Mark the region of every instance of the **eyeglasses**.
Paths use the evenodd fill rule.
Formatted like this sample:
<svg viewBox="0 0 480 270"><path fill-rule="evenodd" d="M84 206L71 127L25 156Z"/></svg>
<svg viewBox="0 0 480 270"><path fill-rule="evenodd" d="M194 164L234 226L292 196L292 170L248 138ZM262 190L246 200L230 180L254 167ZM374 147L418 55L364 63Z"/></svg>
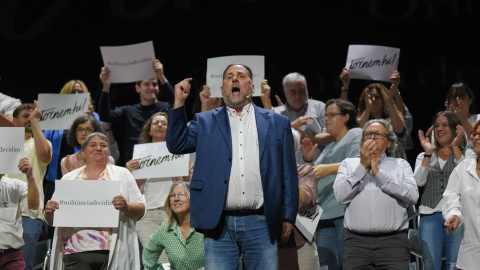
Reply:
<svg viewBox="0 0 480 270"><path fill-rule="evenodd" d="M78 133L82 133L84 132L88 133L92 133L95 131L91 128L87 128L85 129L81 128L77 128L76 130Z"/></svg>
<svg viewBox="0 0 480 270"><path fill-rule="evenodd" d="M388 136L387 135L385 132L377 131L375 132L367 131L363 133L365 138L370 139L374 138L375 139L382 139Z"/></svg>
<svg viewBox="0 0 480 270"><path fill-rule="evenodd" d="M175 200L178 194L179 199L185 199L187 197L187 193L185 192L180 192L176 194L170 194L169 196L170 200Z"/></svg>
<svg viewBox="0 0 480 270"><path fill-rule="evenodd" d="M344 115L341 113L326 113L323 118L325 119L328 118L332 118L338 115Z"/></svg>
<svg viewBox="0 0 480 270"><path fill-rule="evenodd" d="M151 124L152 126L156 126L160 125L167 126L167 122L163 121L153 120Z"/></svg>
<svg viewBox="0 0 480 270"><path fill-rule="evenodd" d="M474 138L479 137L480 139L480 133L475 131L473 131L470 133L470 137L473 139L476 139Z"/></svg>

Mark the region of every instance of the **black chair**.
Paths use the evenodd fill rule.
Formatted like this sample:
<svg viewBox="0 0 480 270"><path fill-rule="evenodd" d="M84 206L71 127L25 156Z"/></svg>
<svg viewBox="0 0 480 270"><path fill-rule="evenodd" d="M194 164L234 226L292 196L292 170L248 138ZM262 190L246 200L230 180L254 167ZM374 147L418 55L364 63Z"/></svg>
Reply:
<svg viewBox="0 0 480 270"><path fill-rule="evenodd" d="M423 257L420 237L418 228L418 224L419 214L417 210L415 205L412 205L407 208L408 218L412 228L408 229L408 238L410 242L410 246L411 250L410 253L415 257L415 261L416 269L419 270L423 269L423 265L422 263Z"/></svg>
<svg viewBox="0 0 480 270"><path fill-rule="evenodd" d="M42 270L48 269L48 265L51 251L51 239L48 239L44 240L38 241L36 246L34 259L33 268L34 269L44 269Z"/></svg>

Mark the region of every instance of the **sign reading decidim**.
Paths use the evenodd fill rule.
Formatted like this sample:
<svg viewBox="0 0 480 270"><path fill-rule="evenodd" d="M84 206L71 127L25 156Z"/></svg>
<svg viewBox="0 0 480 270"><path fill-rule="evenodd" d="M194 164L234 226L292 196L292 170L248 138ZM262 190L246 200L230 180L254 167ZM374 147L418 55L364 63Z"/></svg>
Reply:
<svg viewBox="0 0 480 270"><path fill-rule="evenodd" d="M0 174L19 174L21 173L18 168L18 165L21 158L25 156L24 149L25 127L0 127Z"/></svg>

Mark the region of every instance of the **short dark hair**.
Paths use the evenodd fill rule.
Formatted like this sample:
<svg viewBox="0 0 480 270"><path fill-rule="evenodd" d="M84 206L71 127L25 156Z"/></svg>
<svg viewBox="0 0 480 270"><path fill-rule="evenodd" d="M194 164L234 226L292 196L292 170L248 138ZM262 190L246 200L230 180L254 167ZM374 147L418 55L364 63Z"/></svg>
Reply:
<svg viewBox="0 0 480 270"><path fill-rule="evenodd" d="M350 101L339 99L331 99L326 102L325 110L328 106L332 105L336 105L340 110L341 115L349 115L349 119L346 124L347 129L351 129L359 126L358 125L358 124L356 116L357 114L357 110L355 106Z"/></svg>
<svg viewBox="0 0 480 270"><path fill-rule="evenodd" d="M225 69L223 73L223 79L225 78L226 72L230 67L237 65L239 65L245 68L245 70L246 68L248 73L247 75L249 76L250 80L254 81L253 80L253 75L252 71L248 66L238 63L231 63L233 64L229 64Z"/></svg>
<svg viewBox="0 0 480 270"><path fill-rule="evenodd" d="M14 110L13 115L14 118L18 118L19 114L24 110L35 110L35 105L31 103L25 103L20 105Z"/></svg>
<svg viewBox="0 0 480 270"><path fill-rule="evenodd" d="M91 122L94 129L94 132L102 132L102 128L100 124L95 117L94 117L90 115L86 114L76 118L73 122L68 132L67 138L67 142L70 146L75 147L81 147L81 146L78 142L76 134L78 126L81 124L88 122Z"/></svg>

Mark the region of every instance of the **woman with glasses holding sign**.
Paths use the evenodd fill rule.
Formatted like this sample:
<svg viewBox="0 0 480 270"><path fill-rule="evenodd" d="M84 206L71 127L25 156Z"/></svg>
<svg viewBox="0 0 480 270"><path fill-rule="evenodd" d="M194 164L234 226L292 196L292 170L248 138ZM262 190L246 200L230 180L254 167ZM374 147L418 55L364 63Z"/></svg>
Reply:
<svg viewBox="0 0 480 270"><path fill-rule="evenodd" d="M169 190L173 182L181 181L183 180L189 182L190 180L190 176L187 177L160 178L136 179L138 185L140 190L144 195L147 206L147 211L145 217L136 223L136 230L142 247L145 247L149 240L151 235L159 228L163 221L167 220L167 214L164 208L164 203L169 194ZM147 143L164 142L166 139L166 133L168 121L168 117L166 113L160 112L152 115L144 126L141 134L140 135L140 144ZM132 159L126 163L126 168L132 172L139 167L140 163L139 159ZM167 256L162 254L160 260L163 264L168 262ZM191 163L190 170L190 175L193 169L193 165Z"/></svg>
<svg viewBox="0 0 480 270"><path fill-rule="evenodd" d="M64 227L56 227L53 239L50 269L130 269L140 269L140 261L138 239L134 229L134 223L145 215L145 201L136 184L133 176L127 169L113 165L108 162L109 152L109 144L108 139L104 134L96 132L89 135L82 144L82 155L85 160L85 165L63 176L61 181L120 181L120 194L114 197L111 202L114 208L119 210L119 219L118 228ZM53 225L55 210L61 206L54 195L45 208L45 219L49 225Z"/></svg>
<svg viewBox="0 0 480 270"><path fill-rule="evenodd" d="M358 156L360 149L359 143L362 135L362 131L358 126L356 117L357 111L354 105L349 101L338 99L334 99L326 101L325 116L325 124L328 133L334 137L335 141L327 145L315 163L314 171L318 180L318 191L317 200L320 206L323 210L315 235L320 266L328 265L328 269L342 269L343 259L343 242L345 234L345 230L343 225L344 219L344 206L338 203L334 196L333 189L333 185L340 163L346 158ZM302 141L302 147L304 155L304 162L313 163L312 159L315 153L316 144L314 147L308 138Z"/></svg>
<svg viewBox="0 0 480 270"><path fill-rule="evenodd" d="M85 161L80 150L81 146L85 140L91 133L96 132L102 132L102 128L99 122L95 118L90 115L84 115L75 119L71 127L68 132L67 137L67 141L70 146L78 150L74 154L63 157L61 161L62 176L73 170L81 167L85 165ZM109 164L114 164L115 162L113 157L109 155L108 160Z"/></svg>
<svg viewBox="0 0 480 270"><path fill-rule="evenodd" d="M464 132L461 122L457 115L453 112L447 111L441 111L436 114L433 120L433 129L434 141L431 143L429 138L425 136L422 130L418 131L419 138L424 151L418 155L415 166L415 171L414 175L418 186L424 188L420 201L419 214L420 212L420 222L419 229L422 246L424 269L442 269L442 261L444 250L446 259L446 269L454 269L461 241L462 227L455 234L449 235L443 225L445 221L442 216L442 208L445 202L442 197L448 182L450 174L457 165L466 158L476 158L475 153L470 149L465 149L466 143Z"/></svg>
<svg viewBox="0 0 480 270"><path fill-rule="evenodd" d="M480 258L477 253L480 249L480 227L478 224L478 212L480 211L478 201L480 190L480 120L475 123L470 134L470 139L473 144L473 150L476 155L476 159L465 159L457 165L451 174L445 191L443 194L443 199L445 203L442 210L443 216L446 221L444 225L448 230L447 232L451 234L456 232L460 226L463 226L463 232L457 260L456 267L460 269L478 269L480 262Z"/></svg>
<svg viewBox="0 0 480 270"><path fill-rule="evenodd" d="M397 138L389 122L383 119L374 119L367 122L364 126L360 152L360 157L348 158L341 162L333 187L335 197L339 203L346 205L344 226L347 230L344 242L344 269L368 269L372 267L380 269L408 269L410 260L410 245L407 235L409 223L407 211L407 207L416 203L419 195L413 172L408 162L404 159L391 157L392 152L397 142Z"/></svg>
<svg viewBox="0 0 480 270"><path fill-rule="evenodd" d="M164 269L162 263L159 259L164 250L170 262L170 269L204 269L205 265L203 235L190 226L190 193L189 182L174 182L171 186L168 195L165 200L164 206L168 219L164 221L155 233L151 236L150 240L144 249L142 257L143 264L145 269L150 270Z"/></svg>

